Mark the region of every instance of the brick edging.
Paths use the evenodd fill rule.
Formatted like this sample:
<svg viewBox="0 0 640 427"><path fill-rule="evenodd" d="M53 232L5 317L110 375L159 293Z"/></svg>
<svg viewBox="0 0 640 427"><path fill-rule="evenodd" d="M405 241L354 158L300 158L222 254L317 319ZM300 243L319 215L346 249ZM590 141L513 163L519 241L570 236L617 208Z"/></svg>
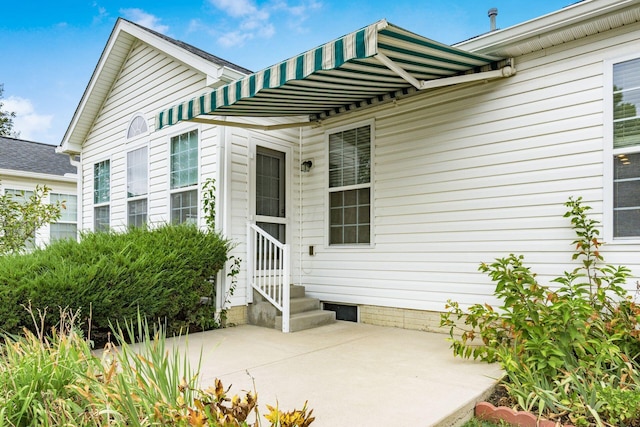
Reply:
<svg viewBox="0 0 640 427"><path fill-rule="evenodd" d="M567 425L561 426L555 422L544 419L540 419L530 412L524 411L515 411L510 408L502 406L496 407L490 403L486 402L481 402L476 404L475 409L475 414L476 418L487 421L497 422L503 421L512 426L523 427L575 427L572 425Z"/></svg>

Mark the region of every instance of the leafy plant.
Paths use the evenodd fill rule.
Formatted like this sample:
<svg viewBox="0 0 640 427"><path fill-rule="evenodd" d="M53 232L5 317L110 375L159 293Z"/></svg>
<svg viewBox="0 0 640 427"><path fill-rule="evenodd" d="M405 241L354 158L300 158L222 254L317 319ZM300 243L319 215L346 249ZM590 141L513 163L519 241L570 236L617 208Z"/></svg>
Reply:
<svg viewBox="0 0 640 427"><path fill-rule="evenodd" d="M277 407L267 406L270 412L265 417L270 421L273 426L284 427L307 427L316 419L312 416L313 410L311 410L307 413L307 402L306 402L301 410L295 410L288 412L282 412Z"/></svg>
<svg viewBox="0 0 640 427"><path fill-rule="evenodd" d="M499 362L505 370L507 387L522 408L536 411L552 418L566 414L578 425L592 422L602 425L604 419L615 421L637 417L637 413L621 412L620 399L630 404L632 392L638 394L640 351L639 326L640 308L623 287L630 276L630 270L622 266L604 265L597 221L587 217L588 208L579 199L568 199L565 217L569 218L577 237L573 244L576 250L572 258L579 266L553 280L555 287L540 285L535 274L525 265L523 256L510 255L479 267L496 283L495 294L502 302L496 310L489 305L473 305L465 312L457 302L449 301L446 312L441 317L441 325L449 327L453 352L456 356Z"/></svg>
<svg viewBox="0 0 640 427"><path fill-rule="evenodd" d="M14 112L7 111L3 109L4 103L2 102L4 90L4 84L0 84L0 136L8 136L18 138L20 133L14 130L14 125L13 120L16 116L16 113Z"/></svg>
<svg viewBox="0 0 640 427"><path fill-rule="evenodd" d="M91 308L93 327L92 335L96 340L104 342L110 332L110 322L135 319L139 310L143 317L162 320L167 326L167 333L174 334L189 330L201 330L200 318L215 319L216 305L201 304L201 297L210 295L212 286L208 279L222 268L227 260L230 243L215 233L205 233L192 225L168 225L154 229L132 228L123 233L109 232L84 234L80 242L71 240L57 241L45 248L28 254L0 257L0 329L16 334L32 323L19 304L30 300L35 308L66 306L81 310L81 320L87 319ZM47 327L55 326L57 313L51 313L47 318Z"/></svg>
<svg viewBox="0 0 640 427"><path fill-rule="evenodd" d="M62 202L50 203L44 203L51 189L47 186L37 185L31 195L26 197L25 192L21 191L18 196L7 191L0 193L0 256L20 252L25 248L27 242L35 237L36 231L45 224L54 222L60 218L62 208L66 208Z"/></svg>
<svg viewBox="0 0 640 427"><path fill-rule="evenodd" d="M60 426L77 427L126 425L139 427L157 425L217 427L249 426L248 416L255 413L255 427L260 426L256 392L248 392L243 399L237 396L229 397L229 392L217 378L212 387L202 391L198 386L200 361L196 370L191 367L188 356L166 342L163 325L158 324L152 329L139 315L135 323L127 322L122 329L118 325L112 330L118 346L109 343L99 355L94 354L77 327L78 314L64 309L59 314L60 324L49 331L40 328L45 323L46 312L42 311L36 316L31 308L27 311L33 319L35 333L27 330L23 335L5 336L6 344L0 348L0 426ZM306 427L313 421L304 415L305 423L297 427ZM302 411L292 411L287 414L306 414L306 404ZM284 427L277 421L270 426Z"/></svg>
<svg viewBox="0 0 640 427"><path fill-rule="evenodd" d="M207 316L201 318L202 326L222 327L227 326L228 312L231 297L234 293L237 286L237 277L240 272L240 267L241 259L233 255L228 257L227 262L230 266L228 268L227 276L230 280L230 285L224 296L224 300L216 317ZM215 179L209 178L203 183L202 198L202 202L205 222L209 233L216 233L215 227L216 207L216 194ZM215 275L209 280L212 284L212 290L210 298L215 298Z"/></svg>
<svg viewBox="0 0 640 427"><path fill-rule="evenodd" d="M209 178L203 183L202 194L202 202L205 222L208 228L211 232L215 231L215 215L216 201L215 194L216 190L215 183L215 179Z"/></svg>

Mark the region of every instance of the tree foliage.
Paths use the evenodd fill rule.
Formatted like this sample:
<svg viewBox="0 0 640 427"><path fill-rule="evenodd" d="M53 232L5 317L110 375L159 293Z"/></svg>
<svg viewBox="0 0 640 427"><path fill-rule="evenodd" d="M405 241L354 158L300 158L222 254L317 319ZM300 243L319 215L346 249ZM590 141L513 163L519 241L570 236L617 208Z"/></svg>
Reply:
<svg viewBox="0 0 640 427"><path fill-rule="evenodd" d="M441 326L449 327L453 352L458 356L500 363L505 372L504 385L521 410L536 411L547 418L556 419L565 416L576 426L640 426L640 304L626 289L627 280L631 278L631 271L625 267L604 264L599 236L599 222L586 216L591 207L583 205L580 197L566 202L566 218L570 218L576 238L572 243L575 249L572 258L578 266L552 281L553 287L540 283L535 273L525 266L523 256L512 254L479 267L496 283L495 294L502 302L496 309L488 304L475 304L464 311L456 301L449 301L446 312L441 315Z"/></svg>
<svg viewBox="0 0 640 427"><path fill-rule="evenodd" d="M16 112L9 112L4 110L2 101L4 89L4 85L0 83L0 136L8 136L13 137L17 136L17 132L14 131L13 126L13 120L16 116Z"/></svg>
<svg viewBox="0 0 640 427"><path fill-rule="evenodd" d="M51 189L45 185L37 185L32 194L28 198L23 190L18 197L11 193L5 192L0 195L0 226L0 256L13 253L18 253L24 250L27 242L35 237L36 231L43 225L57 221L61 215L61 209L66 207L61 201L52 204L44 202Z"/></svg>

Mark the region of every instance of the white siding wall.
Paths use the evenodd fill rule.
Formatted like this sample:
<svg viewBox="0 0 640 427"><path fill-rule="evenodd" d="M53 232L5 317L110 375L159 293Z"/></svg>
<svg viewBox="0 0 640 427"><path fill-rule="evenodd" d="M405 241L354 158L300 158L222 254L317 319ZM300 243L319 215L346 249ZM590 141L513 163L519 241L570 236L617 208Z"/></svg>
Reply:
<svg viewBox="0 0 640 427"><path fill-rule="evenodd" d="M84 192L83 207L84 229L93 229L93 164L109 158L111 162L111 226L115 228L126 226L127 221L126 202L126 153L145 144L149 145L149 196L148 201L149 223L163 223L169 221L169 138L196 128L200 132L200 182L210 177L216 178L217 168L217 148L218 128L213 126L204 126L182 123L158 132L154 131L154 114L169 105L205 92L205 77L143 43L138 43L131 51L92 129L83 149ZM127 141L126 133L129 122L135 113L142 113L147 119L149 134Z"/></svg>
<svg viewBox="0 0 640 427"><path fill-rule="evenodd" d="M36 185L45 185L49 187L51 193L77 196L77 183L71 178L67 179L52 175L48 176L38 174L37 178L35 177L18 176L9 174L0 174L0 193L4 192L5 189L30 191L34 191ZM37 246L41 247L49 243L50 239L50 228L48 224L37 230L35 242ZM47 199L45 202L49 202Z"/></svg>
<svg viewBox="0 0 640 427"><path fill-rule="evenodd" d="M84 190L83 207L84 229L93 229L93 164L109 158L111 162L111 227L118 228L126 225L126 153L145 144L149 145L149 193L148 206L150 223L163 223L169 221L169 142L171 137L198 128L200 135L200 184L209 177L216 178L218 227L224 227L225 236L232 240L235 246L232 253L243 261L237 288L231 301L232 306L246 304L246 226L250 208L249 151L257 133L239 128L182 123L154 132L154 114L168 106L205 92L205 80L204 76L172 60L162 53L141 43L133 48L99 115L83 149ZM130 119L137 113L141 113L147 118L150 131L148 135L126 141L126 132ZM274 133L264 138L295 147L298 141L296 131ZM221 224L225 217L230 224ZM229 184L223 181L229 177ZM205 222L200 218L201 226Z"/></svg>
<svg viewBox="0 0 640 427"><path fill-rule="evenodd" d="M322 300L441 311L449 298L465 303L492 302L493 285L478 269L479 264L513 253L524 254L526 263L546 282L575 267L571 262L573 232L563 215L567 198L581 196L592 209L593 218L603 221L603 98L609 94L603 87L603 60L640 52L640 25L633 31L622 29L516 59L518 75L504 80L464 87L445 88L382 107L327 121L321 130L306 130L303 158L314 158L314 169L303 177L303 233L302 270L307 291ZM356 124L371 117L375 118L374 203L374 247L358 249L326 247L326 204L327 168L324 132L349 123ZM627 265L640 275L640 245L606 245L603 251L607 262ZM316 256L307 255L308 245L315 245Z"/></svg>

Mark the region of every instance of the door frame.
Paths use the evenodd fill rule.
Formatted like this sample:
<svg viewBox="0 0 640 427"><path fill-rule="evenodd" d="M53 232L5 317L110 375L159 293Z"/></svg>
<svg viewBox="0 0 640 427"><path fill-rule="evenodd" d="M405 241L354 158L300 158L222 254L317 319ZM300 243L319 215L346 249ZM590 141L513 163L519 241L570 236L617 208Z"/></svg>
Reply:
<svg viewBox="0 0 640 427"><path fill-rule="evenodd" d="M293 172L292 167L292 162L293 150L291 145L284 142L265 139L265 138L252 135L250 138L249 150L249 190L248 194L249 200L249 210L248 219L253 225L257 222L273 222L271 217L264 217L256 215L256 166L257 148L258 146L277 151L283 152L285 156L284 179L285 177L285 217L276 222L284 224L285 228L285 244L292 242L291 224L292 214L292 196L291 198ZM271 221L262 221L267 218Z"/></svg>

